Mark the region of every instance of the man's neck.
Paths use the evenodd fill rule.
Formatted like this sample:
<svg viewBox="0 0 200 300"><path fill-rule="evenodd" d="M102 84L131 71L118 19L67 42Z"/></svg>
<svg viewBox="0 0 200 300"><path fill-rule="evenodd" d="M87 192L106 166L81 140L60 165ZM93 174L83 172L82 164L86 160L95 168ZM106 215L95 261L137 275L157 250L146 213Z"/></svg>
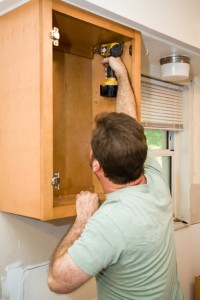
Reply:
<svg viewBox="0 0 200 300"><path fill-rule="evenodd" d="M142 184L146 184L147 182L146 177L143 175L142 174L139 178L134 181L131 182L126 184L116 184L112 182L107 178L105 177L100 179L101 178L99 178L102 185L104 192L105 193L107 194L110 193L120 190L120 189L132 186L140 185Z"/></svg>

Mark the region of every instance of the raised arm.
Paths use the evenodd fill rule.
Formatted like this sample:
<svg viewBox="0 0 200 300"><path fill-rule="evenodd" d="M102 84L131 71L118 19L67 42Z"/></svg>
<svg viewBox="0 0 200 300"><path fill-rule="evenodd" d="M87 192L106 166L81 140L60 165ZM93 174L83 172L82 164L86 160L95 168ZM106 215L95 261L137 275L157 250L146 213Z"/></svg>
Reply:
<svg viewBox="0 0 200 300"><path fill-rule="evenodd" d="M125 113L131 116L137 120L136 103L134 93L131 87L129 80L127 71L125 66L121 59L122 58L116 57L118 58L112 57L107 57L109 58L104 58L102 62L104 65L109 64L115 73L118 81L118 89L116 103L116 111Z"/></svg>
<svg viewBox="0 0 200 300"><path fill-rule="evenodd" d="M77 195L76 202L76 208L77 216L75 221L69 232L65 235L63 239L58 246L53 255L52 258L49 271L48 282L49 288L53 291L57 293L66 294L71 292L75 290L91 278L91 276L85 273L77 266L75 264L69 255L68 252L69 247L79 238L83 231L88 220L99 207L99 203L97 194L88 192L81 192Z"/></svg>

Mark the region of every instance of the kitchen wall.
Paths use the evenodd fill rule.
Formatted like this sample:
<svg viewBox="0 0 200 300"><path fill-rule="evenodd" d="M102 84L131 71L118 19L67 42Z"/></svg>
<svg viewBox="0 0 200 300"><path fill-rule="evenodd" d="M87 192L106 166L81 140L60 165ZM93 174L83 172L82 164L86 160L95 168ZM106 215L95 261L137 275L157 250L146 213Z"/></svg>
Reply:
<svg viewBox="0 0 200 300"><path fill-rule="evenodd" d="M35 299L48 300L65 299L75 300L81 299L96 300L95 282L91 281L79 291L67 296L58 296L48 291L46 280L49 259L57 244L73 222L73 219L64 219L52 222L41 222L36 220L4 213L0 213L0 273L1 277L0 292L0 299L5 300L28 300ZM200 49L200 4L199 0L179 0L175 1L169 0L165 0L161 1L157 0L152 1L144 0L126 0L126 7L123 0L114 1L96 0L74 0L73 3L99 13L112 17L120 22L133 23L142 29L149 32L153 29L153 34L162 35L171 38L176 39L177 43L181 42L187 44L188 48L193 47ZM185 300L193 300L194 276L200 274L200 224L196 224L180 229L175 232L178 265L180 280L185 296ZM192 138L194 146L191 147L191 183L200 184L199 138L199 131L200 123L199 119L200 107L200 97L199 80L197 80L197 84L194 88L195 99L191 105L192 112L195 112L195 117L191 120L192 134Z"/></svg>
<svg viewBox="0 0 200 300"><path fill-rule="evenodd" d="M178 42L182 42L194 47L200 48L200 17L199 19L200 4L200 0L190 0L192 1L184 0L155 0L151 1L147 0L125 0L127 1L119 0L118 1L112 0L109 1L105 0L62 0L64 1L80 7L123 23L129 24L135 28L145 32L151 33L156 32L157 35L165 35L166 38L169 37L176 40Z"/></svg>
<svg viewBox="0 0 200 300"><path fill-rule="evenodd" d="M177 252L177 259L180 283L186 300L194 300L194 276L200 275L200 254L199 256L200 250L200 224L195 224L197 225L192 225L183 229L175 231L175 236Z"/></svg>
<svg viewBox="0 0 200 300"><path fill-rule="evenodd" d="M32 300L36 299L45 300L57 300L61 299L72 300L79 300L83 299L92 300L96 300L96 286L94 278L80 289L72 294L66 296L56 295L48 290L47 282L48 262L57 244L68 229L73 220L62 219L57 221L49 222L44 223L40 221L10 214L4 213L0 213L0 239L1 243L0 262L1 288L0 295L2 300ZM194 295L194 276L200 274L200 238L200 224L195 224L175 231L175 236L177 251L177 258L180 281L186 300L192 300Z"/></svg>
<svg viewBox="0 0 200 300"><path fill-rule="evenodd" d="M67 296L63 296L57 295L49 291L47 284L47 277L50 258L54 250L61 239L74 221L74 218L57 220L52 222L42 222L37 220L15 215L4 213L0 213L0 275L1 279L0 283L0 300L33 300L37 299L42 300L55 300L59 299L74 300L83 299L92 300L96 300L96 287L95 280L93 279L79 290Z"/></svg>

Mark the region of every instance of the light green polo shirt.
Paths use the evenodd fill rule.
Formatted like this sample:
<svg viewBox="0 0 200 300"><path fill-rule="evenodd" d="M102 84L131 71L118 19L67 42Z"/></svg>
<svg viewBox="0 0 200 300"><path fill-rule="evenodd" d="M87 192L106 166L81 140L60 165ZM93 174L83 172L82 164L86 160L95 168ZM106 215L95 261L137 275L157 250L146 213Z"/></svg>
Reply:
<svg viewBox="0 0 200 300"><path fill-rule="evenodd" d="M145 165L145 175L147 179L147 184L128 187L112 193L107 194L107 199L89 220L81 236L68 250L69 255L77 266L87 274L96 276L98 297L99 300L175 300L180 300L184 299L178 281L176 259L175 245L173 232L172 209L172 203L168 187L163 177L159 164L153 155L149 153Z"/></svg>

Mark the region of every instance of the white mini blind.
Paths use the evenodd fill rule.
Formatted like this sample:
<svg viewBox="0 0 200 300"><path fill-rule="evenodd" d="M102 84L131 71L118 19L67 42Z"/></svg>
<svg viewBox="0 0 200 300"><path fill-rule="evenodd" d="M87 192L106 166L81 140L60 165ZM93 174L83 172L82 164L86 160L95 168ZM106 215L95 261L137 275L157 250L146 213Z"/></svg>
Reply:
<svg viewBox="0 0 200 300"><path fill-rule="evenodd" d="M175 84L172 84L153 79L142 77L141 90L141 117L142 125L146 128L158 129L171 130L183 130L183 87Z"/></svg>

